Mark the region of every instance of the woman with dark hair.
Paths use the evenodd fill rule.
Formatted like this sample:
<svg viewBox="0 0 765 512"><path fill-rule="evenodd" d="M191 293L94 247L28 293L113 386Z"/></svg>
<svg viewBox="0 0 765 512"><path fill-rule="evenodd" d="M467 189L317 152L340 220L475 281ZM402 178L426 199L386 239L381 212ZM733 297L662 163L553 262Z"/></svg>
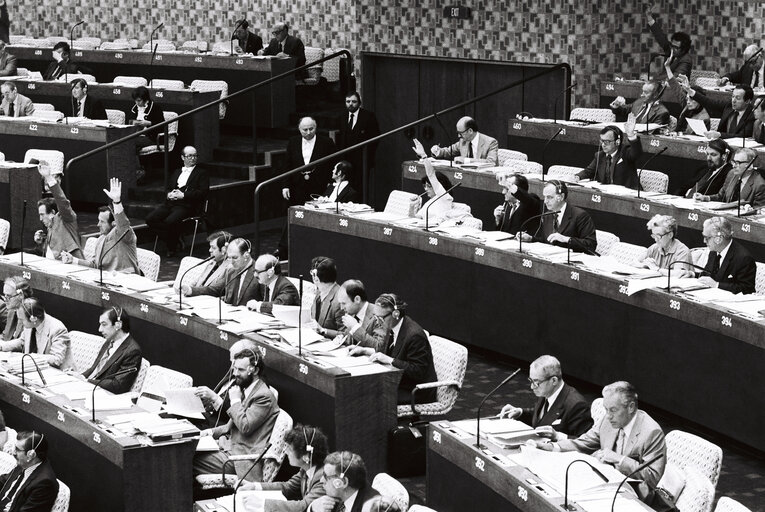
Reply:
<svg viewBox="0 0 765 512"><path fill-rule="evenodd" d="M279 490L288 500L264 500L257 496L244 496L245 510L262 510L266 512L301 512L307 510L313 501L325 495L323 483L323 465L329 449L327 438L320 429L310 426L304 426L298 424L286 434L285 439L287 446L287 456L291 466L299 468L298 472L285 482L279 482L245 483L239 490Z"/></svg>
<svg viewBox="0 0 765 512"><path fill-rule="evenodd" d="M126 120L126 124L138 126L145 129L159 123L164 121L164 114L162 108L153 101L150 96L149 90L143 86L139 86L131 94L135 104L125 112ZM144 165L140 157L140 152L143 148L160 144L159 138L165 131L156 129L147 132L135 139L136 153L139 157L139 168L137 172L137 179L142 179L145 174Z"/></svg>
<svg viewBox="0 0 765 512"><path fill-rule="evenodd" d="M711 121L708 111L689 94L684 93L680 84L670 68L675 58L673 53L665 62L665 69L668 79L668 86L671 90L673 95L682 102L683 108L677 120L677 124L674 131L687 135L693 135L694 133L687 120L692 119L700 120L704 122L707 131L709 130ZM703 88L696 86L691 87L698 92L703 92Z"/></svg>

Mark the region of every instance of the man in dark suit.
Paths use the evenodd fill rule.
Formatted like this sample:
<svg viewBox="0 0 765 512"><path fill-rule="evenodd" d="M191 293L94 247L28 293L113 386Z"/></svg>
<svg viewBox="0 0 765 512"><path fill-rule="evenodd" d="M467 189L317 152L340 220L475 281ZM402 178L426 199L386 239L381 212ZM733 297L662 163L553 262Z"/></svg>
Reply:
<svg viewBox="0 0 765 512"><path fill-rule="evenodd" d="M2 491L0 498L0 510L11 512L47 512L51 510L58 494L59 484L54 471L47 457L48 453L48 443L43 434L35 432L19 432L15 445L15 458L18 464L11 472L0 476L0 484Z"/></svg>
<svg viewBox="0 0 765 512"><path fill-rule="evenodd" d="M566 184L558 180L550 180L543 190L544 201L547 211L552 213L542 218L539 228L533 238L537 241L545 242L569 248L576 251L585 252L594 254L597 244L594 224L589 214L584 210L567 203L568 190Z"/></svg>
<svg viewBox="0 0 765 512"><path fill-rule="evenodd" d="M563 433L570 437L577 437L588 431L594 425L590 412L590 406L576 389L563 382L560 362L554 356L542 355L530 364L529 380L533 394L539 398L533 408L518 408L508 404L502 408L500 415L519 419L535 428L542 427L552 427L547 432L555 431Z"/></svg>
<svg viewBox="0 0 765 512"><path fill-rule="evenodd" d="M735 207L739 202L743 206L748 206L755 209L765 206L765 180L753 163L757 157L757 153L750 148L739 148L735 152L731 162L732 168L720 190L715 194L708 195L697 193L693 196L695 200L704 202L711 201L719 201L726 203L723 207Z"/></svg>
<svg viewBox="0 0 765 512"><path fill-rule="evenodd" d="M337 297L339 286L336 282L337 276L337 269L334 260L325 256L314 257L311 263L311 276L317 291L315 299L311 307L311 328L326 338L333 338L346 331L342 320L343 313Z"/></svg>
<svg viewBox="0 0 765 512"><path fill-rule="evenodd" d="M765 86L762 75L763 71L763 64L765 60L762 53L757 45L753 44L746 47L743 54L744 62L742 66L737 70L724 75L719 81L719 85L723 86L729 83L747 85L753 88Z"/></svg>
<svg viewBox="0 0 765 512"><path fill-rule="evenodd" d="M273 38L265 49L258 52L258 55L274 56L279 57L292 57L296 59L295 66L297 68L305 65L306 61L304 44L299 38L289 35L289 24L285 22L275 24L272 30ZM305 70L296 73L295 79L305 79L308 75L307 71Z"/></svg>
<svg viewBox="0 0 765 512"><path fill-rule="evenodd" d="M380 134L378 122L374 113L361 107L361 99L358 91L348 92L345 99L347 114L340 121L339 148L344 149L355 145L375 137ZM353 172L349 177L351 186L358 191L363 191L363 150L358 150L350 153L346 153L343 157L351 163ZM367 171L375 168L375 154L377 143L367 144Z"/></svg>
<svg viewBox="0 0 765 512"><path fill-rule="evenodd" d="M350 182L349 177L354 175L352 165L346 160L337 163L332 171L332 183L329 184L324 194L320 199L322 201L346 203L344 202L357 202L361 201L359 195Z"/></svg>
<svg viewBox="0 0 765 512"><path fill-rule="evenodd" d="M290 138L287 145L284 172L301 167L331 154L335 151L334 143L328 137L317 134L317 123L312 117L305 117L300 120L298 127L301 135ZM307 201L311 199L311 195L320 196L324 193L331 178L330 170L332 167L328 162L291 175L282 190L282 196L292 205L302 205ZM287 225L286 223L278 246L278 256L282 259L287 259L288 254Z"/></svg>
<svg viewBox="0 0 765 512"><path fill-rule="evenodd" d="M705 243L709 250L709 256L704 268L710 276L702 276L698 280L709 286L715 287L735 293L751 294L755 292L756 262L747 249L732 239L732 227L729 221L723 217L713 217L704 221L702 233Z"/></svg>
<svg viewBox="0 0 765 512"><path fill-rule="evenodd" d="M104 108L101 102L97 99L87 97L88 87L87 82L83 79L79 78L71 81L72 105L72 109L70 115L73 117L82 117L94 120L107 120L107 116Z"/></svg>
<svg viewBox="0 0 765 512"><path fill-rule="evenodd" d="M236 238L229 243L227 249L227 255L230 265L223 278L215 281L208 285L200 287L182 284L182 293L187 296L208 295L219 297L223 296L223 301L234 306L242 306L259 296L259 284L257 266L253 262L250 252L251 245L248 240L241 238Z"/></svg>
<svg viewBox="0 0 765 512"><path fill-rule="evenodd" d="M628 142L623 143L624 135L618 127L608 126L602 129L600 133L600 148L596 153L592 162L583 170L576 175L578 179L591 179L600 183L620 185L637 190L639 183L636 167L636 161L642 154L642 147L638 137L635 132L635 115L629 114L625 127Z"/></svg>
<svg viewBox="0 0 765 512"><path fill-rule="evenodd" d="M380 494L368 484L365 464L359 455L346 451L330 453L324 460L324 476L323 476L325 495L315 500L306 511L311 512L336 512L341 510L345 512L361 512L365 504Z"/></svg>
<svg viewBox="0 0 765 512"><path fill-rule="evenodd" d="M165 202L147 215L146 222L154 232L165 240L169 257L175 252L179 239L179 234L182 221L202 210L206 198L209 191L209 177L205 169L197 165L197 150L192 146L186 146L182 152L183 167L175 171L169 183Z"/></svg>
<svg viewBox="0 0 765 512"><path fill-rule="evenodd" d="M243 19L241 24L234 34L234 38L238 44L239 48L241 52L254 55L258 55L263 48L263 43L262 38L258 35L254 34L248 30L249 26L249 22Z"/></svg>
<svg viewBox="0 0 765 512"><path fill-rule="evenodd" d="M370 360L390 365L403 370L404 374L399 384L397 404L410 404L412 391L417 384L437 381L430 343L423 329L406 315L407 304L396 295L391 293L386 293L379 296L375 303L375 313L382 321L387 334L380 350L357 346L351 350L351 355L370 355ZM436 389L425 389L415 395L416 403L427 403L436 401Z"/></svg>
<svg viewBox="0 0 765 512"><path fill-rule="evenodd" d="M502 205L497 206L494 211L495 222L498 230L514 235L523 227L526 233L535 233L539 225L538 219L524 225L530 218L542 212L542 202L537 195L528 191L529 186L527 178L520 174L516 173L506 177L500 177L499 181L505 201Z"/></svg>
<svg viewBox="0 0 765 512"><path fill-rule="evenodd" d="M10 43L10 39L9 35L10 29L10 20L9 18L7 4L5 0L0 0L0 41L6 42L6 44Z"/></svg>
<svg viewBox="0 0 765 512"><path fill-rule="evenodd" d="M3 283L3 296L6 309L5 314L6 314L4 330L0 336L0 340L8 341L19 337L23 329L23 323L20 318L19 310L22 308L23 300L33 296L33 290L29 285L28 280L20 276L7 276Z"/></svg>
<svg viewBox="0 0 765 512"><path fill-rule="evenodd" d="M726 138L735 137L751 137L753 132L753 125L755 120L752 110L752 104L754 96L752 88L748 85L737 85L733 92L729 102L708 97L702 92L689 87L687 80L678 80L690 97L694 99L710 112L713 110L718 111L722 109L722 113L717 130L708 132L710 137L722 136Z"/></svg>
<svg viewBox="0 0 765 512"><path fill-rule="evenodd" d="M0 39L0 76L15 76L17 73L17 58L6 50L6 43ZM5 9L4 4L0 9Z"/></svg>
<svg viewBox="0 0 765 512"><path fill-rule="evenodd" d="M54 45L52 53L54 60L48 67L43 75L43 80L53 80L64 77L68 74L75 74L80 72L80 66L70 62L70 45L62 40Z"/></svg>
<svg viewBox="0 0 765 512"><path fill-rule="evenodd" d="M101 382L99 387L116 394L126 393L130 390L140 370L142 362L142 352L140 347L130 334L130 317L119 307L113 307L104 310L99 318L99 332L105 340L92 366L81 375L91 383ZM126 373L119 375L115 375L122 371Z"/></svg>
<svg viewBox="0 0 765 512"><path fill-rule="evenodd" d="M360 280L350 279L342 284L337 295L338 301L344 313L341 320L346 329L346 344L357 345L372 348L378 351L382 350L385 339L387 333L383 324L375 314L373 306L368 302L367 295L364 285Z"/></svg>
<svg viewBox="0 0 765 512"><path fill-rule="evenodd" d="M710 195L718 193L722 187L731 168L730 160L732 155L731 147L722 139L717 138L708 143L706 151L706 157L707 165L701 168L692 180L693 186L686 191L685 197L692 198L697 192L706 195Z"/></svg>
<svg viewBox="0 0 765 512"><path fill-rule="evenodd" d="M258 257L255 263L255 272L260 282L255 298L247 302L246 306L250 309L266 314L272 314L273 305L299 305L301 299L295 286L285 277L281 275L281 268L278 258L269 254L265 254Z"/></svg>
<svg viewBox="0 0 765 512"><path fill-rule="evenodd" d="M644 83L640 98L631 103L626 103L625 97L619 96L610 104L610 108L618 115L623 115L631 113L635 116L636 122L638 124L654 123L664 125L668 124L670 120L670 114L666 107L660 102L660 97L663 92L663 87L658 81L653 80Z"/></svg>
<svg viewBox="0 0 765 512"><path fill-rule="evenodd" d="M664 51L666 57L673 56L670 68L674 76L683 75L690 77L694 58L690 55L691 45L691 38L687 33L678 31L672 34L669 40L661 27L661 21L653 17L659 13L653 12L657 9L655 5L650 5L646 10L645 14L647 23L651 32ZM655 77L660 80L666 78L666 74L662 73Z"/></svg>

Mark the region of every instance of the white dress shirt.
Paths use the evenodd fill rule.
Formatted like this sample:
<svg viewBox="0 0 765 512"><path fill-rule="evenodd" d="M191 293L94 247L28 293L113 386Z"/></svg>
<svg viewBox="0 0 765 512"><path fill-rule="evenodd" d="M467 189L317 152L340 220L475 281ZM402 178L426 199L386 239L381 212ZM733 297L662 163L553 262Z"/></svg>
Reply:
<svg viewBox="0 0 765 512"><path fill-rule="evenodd" d="M177 183L177 188L181 188L186 185L190 175L195 167L182 167L182 170L178 178Z"/></svg>
<svg viewBox="0 0 765 512"><path fill-rule="evenodd" d="M308 164L310 162L311 158L315 145L317 137L315 136L308 141L306 141L303 137L302 142L302 153L304 164Z"/></svg>

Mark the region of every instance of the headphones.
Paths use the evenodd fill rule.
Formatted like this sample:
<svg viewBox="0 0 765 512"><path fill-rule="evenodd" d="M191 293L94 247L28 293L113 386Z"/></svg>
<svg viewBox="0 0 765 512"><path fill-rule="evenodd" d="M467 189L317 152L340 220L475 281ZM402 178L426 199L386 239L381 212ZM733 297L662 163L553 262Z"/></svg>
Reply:
<svg viewBox="0 0 765 512"><path fill-rule="evenodd" d="M121 307L117 306L113 306L112 309L114 311L116 318L115 323L116 325L116 322L122 322L122 317L121 319L122 313L123 311Z"/></svg>
<svg viewBox="0 0 765 512"><path fill-rule="evenodd" d="M37 450L42 442L44 438L44 434L40 432L39 437L39 439L35 445L30 450L35 453L30 457L36 457L37 455ZM35 431L32 431L31 437L34 444L34 439L37 434Z"/></svg>
<svg viewBox="0 0 765 512"><path fill-rule="evenodd" d="M389 305L393 310L392 315L395 319L399 319L404 313L408 305L404 302L399 300L394 294L386 293L379 296L376 302L383 302Z"/></svg>
<svg viewBox="0 0 765 512"><path fill-rule="evenodd" d="M250 348L243 348L239 353L245 352L249 352L255 360L254 364L257 368L257 366L260 362L260 356L258 352L253 350ZM249 376L254 374L250 371L248 371Z"/></svg>
<svg viewBox="0 0 765 512"><path fill-rule="evenodd" d="M303 427L303 432L304 438L306 442L306 451L309 457L309 466L312 466L314 448L312 445L316 431L314 427L312 431L311 439L309 441L306 431L306 427Z"/></svg>
<svg viewBox="0 0 765 512"><path fill-rule="evenodd" d="M565 184L561 181L559 180L550 180L546 183L554 185L555 186L556 194L562 194L565 198L567 195L567 188Z"/></svg>
<svg viewBox="0 0 765 512"><path fill-rule="evenodd" d="M614 126L606 126L608 127L604 128L601 134L604 134L608 132L615 134L614 135L618 140L618 145L620 146L622 145L623 137L623 133L618 127Z"/></svg>
<svg viewBox="0 0 765 512"><path fill-rule="evenodd" d="M26 314L30 321L37 321L37 317L32 314L31 308L28 308L27 303L26 303L29 298L25 298L24 300L23 298L21 305Z"/></svg>
<svg viewBox="0 0 765 512"><path fill-rule="evenodd" d="M342 455L340 461L340 473L337 478L333 481L333 485L337 490L342 486L343 482L337 480L341 480L345 479L345 475L347 471L351 466L353 462L356 455L355 453L351 453L351 457L348 466L343 470Z"/></svg>

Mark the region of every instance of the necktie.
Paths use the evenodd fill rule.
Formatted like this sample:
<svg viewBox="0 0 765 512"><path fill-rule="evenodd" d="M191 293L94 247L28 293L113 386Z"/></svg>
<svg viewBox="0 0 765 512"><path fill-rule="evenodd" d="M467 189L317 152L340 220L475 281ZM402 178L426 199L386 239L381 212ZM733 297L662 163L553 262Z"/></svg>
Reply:
<svg viewBox="0 0 765 512"><path fill-rule="evenodd" d="M731 117L729 125L727 131L731 133L735 133L737 129L738 121L740 114L741 113L735 112L734 112Z"/></svg>
<svg viewBox="0 0 765 512"><path fill-rule="evenodd" d="M6 506L12 502L24 476L24 471L21 469L14 483L10 487L7 493L4 495L0 501L0 506L4 510Z"/></svg>
<svg viewBox="0 0 765 512"><path fill-rule="evenodd" d="M114 344L113 340L110 340L106 349L102 357L93 373L88 377L94 378L102 371L106 364L110 356L110 353L112 349Z"/></svg>
<svg viewBox="0 0 765 512"><path fill-rule="evenodd" d="M352 113L351 112L349 117L348 124L348 129L351 130L353 129L354 114Z"/></svg>
<svg viewBox="0 0 765 512"><path fill-rule="evenodd" d="M549 405L548 399L544 399L544 400L540 409L538 420L539 421L543 420L542 419L545 415L548 409Z"/></svg>
<svg viewBox="0 0 765 512"><path fill-rule="evenodd" d="M77 110L76 111L76 116L80 117L81 115L81 101L79 100L77 100L76 105Z"/></svg>
<svg viewBox="0 0 765 512"><path fill-rule="evenodd" d="M474 156L473 151L473 147L472 142L469 142L468 145L468 153L467 157L469 158L473 158Z"/></svg>
<svg viewBox="0 0 765 512"><path fill-rule="evenodd" d="M388 335L387 343L386 344L387 348L386 351L386 355L391 355L394 347L395 345L395 340L393 331L391 330Z"/></svg>
<svg viewBox="0 0 765 512"><path fill-rule="evenodd" d="M315 300L315 321L319 321L321 309L321 305L322 303L320 295L317 295L316 299Z"/></svg>
<svg viewBox="0 0 765 512"><path fill-rule="evenodd" d="M10 104L9 102L8 112L8 116L11 117L15 117L14 107L14 103L12 101Z"/></svg>
<svg viewBox="0 0 765 512"><path fill-rule="evenodd" d="M335 509L335 512L345 512L346 508L344 503L339 503Z"/></svg>
<svg viewBox="0 0 765 512"><path fill-rule="evenodd" d="M608 155L606 159L606 164L604 180L605 180L605 184L610 184L612 181L612 170L611 172L612 159L611 155Z"/></svg>
<svg viewBox="0 0 765 512"><path fill-rule="evenodd" d="M641 122L645 122L645 119L640 119L647 116L649 104L645 103L636 117L636 123Z"/></svg>
<svg viewBox="0 0 765 512"><path fill-rule="evenodd" d="M264 295L264 302L269 302L270 300L270 290L268 286L268 285L265 286Z"/></svg>
<svg viewBox="0 0 765 512"><path fill-rule="evenodd" d="M623 429L619 429L616 442L615 449L616 453L619 454L623 454L624 444L625 438L625 434Z"/></svg>
<svg viewBox="0 0 765 512"><path fill-rule="evenodd" d="M36 335L36 328L32 328L31 331L30 336L29 353L34 354L38 352L38 349Z"/></svg>
<svg viewBox="0 0 765 512"><path fill-rule="evenodd" d="M555 214L553 217L553 232L558 232L559 226L558 215L560 214Z"/></svg>
<svg viewBox="0 0 765 512"><path fill-rule="evenodd" d="M360 323L361 321L357 315L353 315L353 317L356 321Z"/></svg>
<svg viewBox="0 0 765 512"><path fill-rule="evenodd" d="M711 272L713 276L717 274L719 272L720 268L720 263L721 261L719 252L715 252L709 256L714 257L711 268Z"/></svg>

